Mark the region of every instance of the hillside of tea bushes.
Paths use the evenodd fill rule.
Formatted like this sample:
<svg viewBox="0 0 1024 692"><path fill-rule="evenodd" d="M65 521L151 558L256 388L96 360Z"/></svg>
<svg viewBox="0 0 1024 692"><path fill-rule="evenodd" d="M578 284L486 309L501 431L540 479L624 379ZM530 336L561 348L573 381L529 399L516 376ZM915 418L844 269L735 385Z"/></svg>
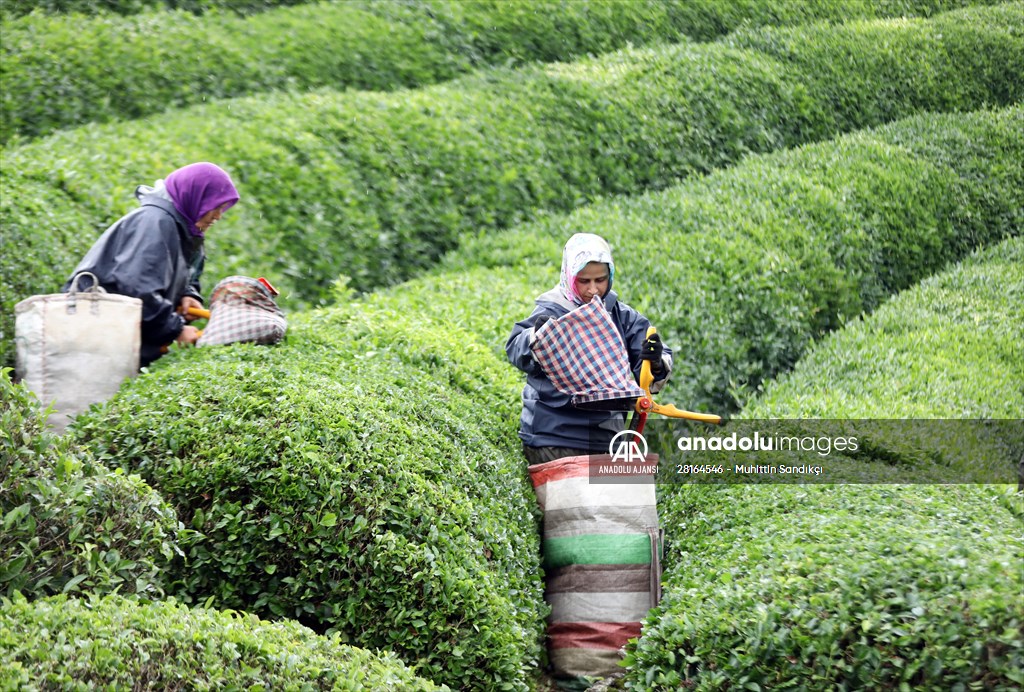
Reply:
<svg viewBox="0 0 1024 692"><path fill-rule="evenodd" d="M360 647L389 647L437 682L462 687L487 679L522 680L537 651L542 616L533 500L515 443L519 380L502 362L483 319L479 333L452 318L470 313L480 300L509 302L524 314L535 291L520 283L510 302L509 284L478 269L472 278L489 291L426 291L418 281L377 297L341 300L335 307L293 316L287 342L273 349L245 346L178 353L127 386L103 411L79 418L76 434L98 457L140 474L176 506L181 520L204 535L189 551L183 574L174 576L181 596L198 602L212 595L218 606L298 619L319 629L339 631ZM929 273L920 252L900 261L901 240L926 246L937 267L981 227L996 235L975 237L976 244L992 243L1012 231L999 223L1020 210L1020 170L1000 188L994 184L1005 171L989 171L983 133L1004 146L1020 133L1021 110L965 116L925 116L827 143L753 160L668 191L585 210L551 222L560 237L575 227L593 227L624 249L636 245L637 255L621 254L620 290L643 287L641 258L657 237L677 244L679 258L703 274L650 282L645 307L672 343L686 333L672 317L693 307L656 300L658 285L722 286L707 267L745 273L748 285L774 286L753 314L771 344L792 329L791 350L759 353L765 361L784 353L792 362L830 325L837 325ZM841 210L877 208L888 196L876 179L879 151L887 164L909 160L915 138L921 151L952 168L911 167L944 187L921 188L916 217L900 206L889 211L894 218L913 219L897 233L878 224L875 235L849 235L851 217ZM684 217L678 208L721 210L723 194L753 210L760 200L764 245L754 245L753 223L732 234L724 221L715 229L713 250L687 248L697 234L682 227L678 241L663 232ZM506 247L549 249L550 263L539 275L554 280L557 237L532 224ZM800 223L786 215L802 187L820 201L815 219L837 219L832 225ZM935 223L944 215L922 202L952 198L976 201L953 215L966 221L946 227ZM741 328L749 314L722 300L707 300L720 311L703 321ZM826 161L844 161L848 175L840 191L826 196ZM971 194L970 181L984 178L988 195ZM770 190L784 189L782 210L772 208ZM434 304L434 315L411 302L425 299ZM845 257L844 272L836 270L835 256ZM603 217L605 226L578 222ZM911 228L932 230L914 237Z"/></svg>
<svg viewBox="0 0 1024 692"><path fill-rule="evenodd" d="M228 2L183 5L195 15L110 1L124 14L4 16L4 84L30 85L4 103L4 117L39 123L3 146L0 365L13 363L13 304L29 294L54 291L101 230L132 205L130 190L194 159L216 160L234 175L244 199L210 235L206 286L230 272L266 276L283 288L290 332L280 345L175 350L57 438L45 432L31 396L5 372L0 420L0 687L39 683L243 685L275 688L529 689L539 684L545 620L536 506L516 437L521 380L502 355L508 329L557 278L561 246L574 231L601 233L614 247L620 297L649 316L676 353L676 370L662 400L740 417L1021 418L1021 225L1024 220L1024 4L826 3L812 10L778 3L365 2L274 6ZM1020 688L1022 501L1007 485L673 485L658 488L668 543L664 599L629 652L626 683L638 689ZM216 65L239 79L214 79L203 54L185 65L218 85L201 106L202 89L90 106L87 101L123 79L120 53L93 48L127 30L126 56L175 21L182 38L160 58L170 64L205 41L187 29L214 19L244 37ZM74 24L84 71L43 104L35 93L61 70L31 73L65 46ZM881 438L850 465L898 480L896 461L918 457L902 443ZM351 23L346 40L296 73L303 54L270 27L286 27L294 44L315 47L336 20Z"/></svg>
<svg viewBox="0 0 1024 692"><path fill-rule="evenodd" d="M746 160L741 164L667 190L631 198L615 198L496 235L468 240L429 275L367 298L377 304L473 325L499 355L512 323L530 312L534 296L557 282L561 245L573 232L590 231L604 236L616 250L616 283L621 298L648 316L675 349L672 396L692 407L731 412L756 393L761 383L790 368L816 339L978 247L1018 234L1024 219L1024 110L1015 106L1003 111L922 116L819 144ZM437 300L438 295L458 295L458 300Z"/></svg>
<svg viewBox="0 0 1024 692"><path fill-rule="evenodd" d="M1024 607L1018 597L1024 587L1024 534L1020 531L1024 508L1020 494L983 485L738 485L670 485L662 495L663 519L676 560L666 576L666 596L631 657L634 689L717 689L723 685L756 685L772 689L811 682L816 687L951 689L1017 689L1024 681ZM797 367L743 413L752 418L1021 418L1024 414L1024 347L1020 338L1024 324L1024 239L1017 237L990 248L900 294L871 317L859 319L817 346Z"/></svg>
<svg viewBox="0 0 1024 692"><path fill-rule="evenodd" d="M299 4L250 13L238 2L170 3L170 8L136 14L141 3L123 3L120 15L103 13L91 19L63 13L89 11L78 3L65 2L58 13L12 18L22 10L19 0L4 2L1 90L7 95L0 109L0 142L7 142L14 136L35 137L89 122L132 119L210 100L276 90L300 91L318 87L388 90L439 82L480 67L577 58L632 45L718 38L741 25L787 25L823 20L926 16L964 6L963 2L903 2L891 5L847 1L783 7L768 1L737 6L719 2L684 2L680 0L632 0L628 2L574 3L544 0L516 4L492 0L422 0L402 3L361 0ZM25 9L47 7L43 3L26 3ZM59 98L38 99L39 94L58 94Z"/></svg>
<svg viewBox="0 0 1024 692"><path fill-rule="evenodd" d="M425 269L463 237L489 233L549 211L565 211L605 195L668 187L685 177L732 164L746 155L813 141L922 111L964 111L1016 102L1024 89L1024 5L1015 3L946 13L927 20L899 20L742 31L718 42L632 49L578 62L482 71L441 85L396 93L317 91L232 99L121 124L84 127L4 150L5 174L0 183L0 210L7 234L22 251L4 255L0 269L0 297L6 314L19 296L56 290L98 233L134 204L131 191L186 162L205 159L220 162L236 177L244 201L211 239L208 271L216 275L274 273L292 306L329 301L331 282L344 273L359 290L394 283ZM10 361L10 317L0 323L0 361ZM863 71L833 68L854 59Z"/></svg>
<svg viewBox="0 0 1024 692"><path fill-rule="evenodd" d="M221 688L361 690L366 689L445 690L417 677L393 655L362 650L317 634L293 621L267 622L248 614L189 607L170 601L141 602L118 595L85 599L61 595L30 601L19 595L0 608L0 683L7 689L33 689L44 680L48 689L100 687L106 689L136 688L143 684L155 689L212 689Z"/></svg>

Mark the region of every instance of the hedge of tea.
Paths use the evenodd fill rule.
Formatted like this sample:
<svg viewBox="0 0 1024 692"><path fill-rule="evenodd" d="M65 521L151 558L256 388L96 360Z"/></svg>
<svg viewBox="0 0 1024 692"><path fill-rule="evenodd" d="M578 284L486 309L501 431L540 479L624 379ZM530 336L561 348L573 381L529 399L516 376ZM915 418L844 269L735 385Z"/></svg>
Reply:
<svg viewBox="0 0 1024 692"><path fill-rule="evenodd" d="M683 34L702 39L720 35L742 21L748 24L794 24L819 19L928 15L965 4L961 2L924 2L872 7L848 0L807 8L752 4L737 8L719 2L699 4L645 0L627 2L569 3L553 0L462 2L347 2L303 4L245 17L222 11L199 15L179 3L177 11L159 11L126 17L108 14L96 17L36 15L4 23L0 87L6 97L0 105L0 144L17 134L34 138L73 125L139 117L205 101L281 89L305 90L316 87L386 90L438 82L478 67L534 61L565 60L588 54L599 54L626 46L678 40Z"/></svg>
<svg viewBox="0 0 1024 692"><path fill-rule="evenodd" d="M104 410L79 417L72 429L101 458L142 475L176 507L180 519L204 536L188 550L185 567L174 574L180 597L192 602L298 620L320 631L334 631L356 646L392 649L424 677L462 689L522 688L539 655L544 614L534 500L515 441L519 380L467 331L435 327L425 317L346 303L329 311L290 316L288 343L274 348L247 346L202 348L165 357L150 373L129 382Z"/></svg>
<svg viewBox="0 0 1024 692"><path fill-rule="evenodd" d="M167 585L164 575L172 560L182 556L181 546L189 540L170 507L137 476L111 471L78 446L47 431L38 400L23 386L12 384L9 369L0 370L0 520L0 595L24 594L30 598L62 593L89 592L99 594L115 592L162 596Z"/></svg>
<svg viewBox="0 0 1024 692"><path fill-rule="evenodd" d="M1020 523L983 487L911 485L693 486L663 514L663 521L676 535L662 606L652 614L630 661L633 689L777 689L789 686L813 689L1019 689L1022 658L1021 626L1024 618L1020 603L1022 545Z"/></svg>
<svg viewBox="0 0 1024 692"><path fill-rule="evenodd" d="M816 688L1019 689L1024 680L1024 607L1018 597L1024 587L1021 494L975 485L843 485L748 485L663 487L661 508L675 556L666 578L666 596L630 657L630 679L636 689L694 689L811 687ZM1024 399L1011 383L1021 382L1021 298L1024 293L1024 240L1017 238L1002 243L896 297L869 318L855 322L819 346L794 372L743 414L755 418L799 416L837 418L898 416L932 418L1024 417Z"/></svg>
<svg viewBox="0 0 1024 692"><path fill-rule="evenodd" d="M530 313L534 297L557 283L562 245L573 232L595 232L610 240L617 266L615 287L621 299L648 315L675 352L675 371L664 396L687 408L727 413L739 409L765 381L793 366L812 342L976 248L1019 234L1024 220L1024 111L1016 106L1003 111L923 116L796 150L748 159L735 167L668 190L630 199L614 199L502 233L467 241L433 273L373 298L407 311L436 315L473 328L500 354L513 322ZM437 301L437 294L457 294L456 301Z"/></svg>
<svg viewBox="0 0 1024 692"><path fill-rule="evenodd" d="M864 111L857 103L833 103L834 85L815 95L811 75L757 52L717 44L627 51L596 60L517 71L492 70L428 89L390 94L329 92L233 100L114 126L89 126L4 151L7 174L0 180L1 221L18 253L5 253L0 275L5 314L19 297L56 290L74 265L36 264L35 257L83 254L97 233L132 205L128 190L189 161L207 159L224 165L238 180L244 199L211 237L210 274L270 274L292 299L327 300L331 281L342 272L360 289L396 282L425 267L463 238L510 226L543 210L569 209L602 194L666 187L684 176L731 164L748 154L834 134L835 110ZM870 62L866 51L888 56L889 63L860 99L887 99L889 115L900 111L889 97L894 74L927 74L939 81L964 83L962 109L995 102L1000 94L1019 96L1024 38L1017 29L1024 21L1024 5L951 13L926 21L880 22L836 27L817 27L820 60ZM901 107L903 113L951 105L940 92L915 89ZM10 316L6 317L1 340L9 358ZM864 42L865 32L878 38L890 35L876 46ZM952 47L963 43L976 49L969 54ZM55 248L70 234L75 245ZM854 69L848 79L863 83Z"/></svg>
<svg viewBox="0 0 1024 692"><path fill-rule="evenodd" d="M955 25L978 23L1013 43L1022 40L1021 24L1014 17L1024 10L1024 3L1008 3L991 8L971 8L941 15L933 21L911 23L928 29L905 33L892 31L895 22L864 22L851 27L844 37L843 54L822 40L816 26L795 27L784 32L761 29L737 32L723 41L724 45L770 55L810 78L810 92L831 105L827 110L836 120L825 120L826 131L845 131L862 127L864 123L883 122L902 116L905 102L929 103L932 110L945 111L962 109L962 104L990 99L989 104L1011 104L1019 101L1024 57L1019 51L1010 58L1009 71L991 70L977 63L973 78L968 82L957 79L946 65L972 62L973 54L990 49L991 36L958 30ZM918 69L911 74L900 67L901 59L893 60L889 50L901 56L919 55ZM944 60L936 62L923 57L934 51L946 53ZM873 85L885 85L866 100L862 95ZM956 32L956 38L950 41L950 31Z"/></svg>
<svg viewBox="0 0 1024 692"><path fill-rule="evenodd" d="M1024 239L1018 237L998 244L903 293L869 317L855 320L811 350L792 371L766 387L766 391L744 413L749 417L826 418L840 411L845 418L932 418L938 415L959 418L1011 419L1024 417L1024 342L1021 338L1024 322Z"/></svg>
<svg viewBox="0 0 1024 692"><path fill-rule="evenodd" d="M249 614L188 608L177 602L146 602L120 596L84 599L58 596L30 602L18 597L0 602L0 688L25 690L46 689L306 689L354 691L368 689L436 690L434 685L418 677L391 654L368 652L316 634L295 622L265 622Z"/></svg>
<svg viewBox="0 0 1024 692"><path fill-rule="evenodd" d="M931 277L880 308L871 318L859 318L812 349L793 370L767 386L763 395L743 412L747 418L841 418L830 426L860 433L861 451L849 456L840 475L917 483L926 474L940 482L974 482L988 478L990 482L1015 483L1024 454L1024 428L1019 421L1024 411L1024 347L1020 338L1024 325L1024 313L1019 300L1024 290L1024 240L1018 237L991 247L938 276ZM989 425L962 424L954 420L930 421L940 416L950 419L985 419Z"/></svg>
<svg viewBox="0 0 1024 692"><path fill-rule="evenodd" d="M662 0L656 4L648 4L646 0L633 0L632 4L643 5L651 25L665 12L679 24L681 33L705 40L724 34L743 24L795 24L824 19L855 19L868 17L927 16L956 6L987 4L992 0L898 0L866 4L847 0L836 0L808 5L801 3L784 4L767 0L748 1L742 4L717 0ZM465 23L479 33L470 37L482 49L497 43L502 44L506 33L528 33L545 20L561 31L550 30L542 35L550 40L564 41L563 33L574 34L574 24L564 25L563 15L573 16L582 9L562 0L426 0L343 0L351 4L360 4L384 16L400 18L404 21L427 21L439 25L437 31L465 30ZM19 17L35 12L42 14L80 13L84 15L113 13L129 15L151 10L153 5L134 0L9 0L0 7L0 17ZM157 5L170 10L180 9L200 14L217 10L231 10L242 15L271 10L276 7L300 4L305 0L161 0ZM624 10L611 5L630 3L602 2L590 10L594 14L606 13L613 16Z"/></svg>
<svg viewBox="0 0 1024 692"><path fill-rule="evenodd" d="M564 59L679 35L661 3L649 1L625 3L525 3L505 7L494 3L460 5L456 24L452 5L349 2L305 4L243 18L229 13L194 14L184 11L147 13L129 17L103 16L84 22L82 16L35 16L6 24L0 85L6 95L0 115L0 143L17 133L33 137L78 124L135 118L213 99L281 89L306 90L317 87L387 90L442 81L479 66L523 60ZM448 16L437 16L429 5L443 5Z"/></svg>
<svg viewBox="0 0 1024 692"><path fill-rule="evenodd" d="M36 15L75 13L82 15L103 15L112 14L127 15L140 13L153 9L154 3L141 0L6 0L0 8L0 17L7 19L28 15L34 12ZM177 9L199 14L216 10L231 10L240 14L247 14L270 10L276 7L297 4L306 0L160 0L154 5L170 10Z"/></svg>

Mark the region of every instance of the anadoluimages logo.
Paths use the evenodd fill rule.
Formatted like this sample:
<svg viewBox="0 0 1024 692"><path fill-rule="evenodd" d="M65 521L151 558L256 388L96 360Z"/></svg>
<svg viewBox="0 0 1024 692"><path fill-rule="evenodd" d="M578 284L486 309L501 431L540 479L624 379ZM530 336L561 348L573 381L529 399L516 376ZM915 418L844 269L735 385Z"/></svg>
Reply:
<svg viewBox="0 0 1024 692"><path fill-rule="evenodd" d="M609 444L609 451L612 463L618 462L625 463L645 463L648 452L648 443L642 434L633 430L623 430L615 435Z"/></svg>

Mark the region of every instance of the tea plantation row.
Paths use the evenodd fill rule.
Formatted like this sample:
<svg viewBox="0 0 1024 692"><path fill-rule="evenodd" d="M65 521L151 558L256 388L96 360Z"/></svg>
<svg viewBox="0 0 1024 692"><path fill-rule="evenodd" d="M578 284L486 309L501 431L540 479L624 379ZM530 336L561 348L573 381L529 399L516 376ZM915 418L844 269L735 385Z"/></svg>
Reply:
<svg viewBox="0 0 1024 692"><path fill-rule="evenodd" d="M393 655L378 655L323 638L294 622L266 623L253 616L186 608L181 604L129 600L126 593L156 599L164 597L181 569L182 549L200 536L184 528L169 505L137 476L109 469L67 437L58 437L46 430L38 402L25 387L13 385L7 369L0 373L0 512L3 518L0 557L0 689L30 689L86 685L132 687L144 682L159 688L199 687L261 683L277 689L315 683L320 689L385 689L399 684L404 689L434 689L433 685L417 678ZM89 600L66 599L65 593L88 595Z"/></svg>
<svg viewBox="0 0 1024 692"><path fill-rule="evenodd" d="M1024 607L1018 597L1024 587L1021 495L1009 488L975 485L789 485L663 486L661 511L675 559L666 577L666 596L631 656L634 689L715 689L743 687L886 688L1012 690L1024 683ZM870 317L858 320L822 343L743 414L752 418L820 417L833 419L882 418L1024 418L1024 348L1020 339L1024 321L1024 239L1017 237L987 249L896 297ZM884 444L876 452L845 459L835 454L824 463L862 468L891 463ZM934 458L953 480L965 471L955 459L973 450L949 447ZM812 452L788 462L820 464L824 460Z"/></svg>
<svg viewBox="0 0 1024 692"><path fill-rule="evenodd" d="M239 181L244 200L211 238L210 274L272 274L295 300L326 301L333 278L344 272L359 290L396 282L426 267L460 239L506 227L547 210L567 210L601 195L667 187L681 178L735 162L751 152L768 151L926 109L957 110L1018 100L1024 87L1024 5L1019 3L945 14L931 20L871 22L832 27L754 30L733 36L728 43L635 50L573 64L479 73L449 84L396 94L348 93L286 94L230 101L154 117L144 122L85 127L5 151L5 175L0 181L0 217L17 252L0 258L0 301L4 305L0 362L10 362L10 306L28 294L55 291L98 232L129 207L126 191L191 160L208 159L223 163ZM858 69L836 74L832 65L856 61Z"/></svg>
<svg viewBox="0 0 1024 692"><path fill-rule="evenodd" d="M800 24L819 19L849 19L929 15L966 4L959 0L873 4L843 0L811 7L762 2L735 7L733 3L648 0L591 3L532 0L518 2L427 0L411 3L346 0L284 7L246 17L229 12L238 5L220 4L225 10L196 14L198 7L174 2L179 10L150 11L136 16L103 15L87 20L80 16L37 14L14 21L4 20L0 89L6 95L0 107L0 144L16 135L35 137L74 125L136 118L214 99L281 89L304 90L317 87L387 90L439 82L482 66L534 61L566 60L624 47L691 37L700 40L716 37L744 22L746 26ZM17 2L3 5L17 13Z"/></svg>
<svg viewBox="0 0 1024 692"><path fill-rule="evenodd" d="M139 473L175 507L180 519L201 535L181 544L188 561L168 566L169 591L186 601L297 619L321 631L331 628L357 646L390 648L426 678L457 687L524 686L538 657L543 617L533 494L525 480L515 434L520 380L495 352L498 338L556 276L560 244L572 230L594 230L612 238L620 266L618 286L627 302L636 294L674 347L688 334L685 319L704 319L706 346L680 360L697 363L749 343L741 338L720 343L716 335L738 331L750 318L724 297L743 285L781 287L758 292L764 334L786 327L800 334L792 360L826 327L865 309L842 291L882 298L975 246L1004 238L1020 207L1020 170L999 157L1023 148L1020 107L999 112L923 117L799 150L748 160L738 167L641 199L612 201L465 248L463 261L513 265L469 270L461 279L427 278L362 301L346 300L324 311L292 315L288 343L273 349L243 346L175 353L126 386L106 408L81 417L72 434L98 459ZM885 170L910 163L915 194L892 196ZM687 366L663 398L689 406ZM707 221L733 207L747 207L751 221L727 234L735 220ZM702 286L703 299L686 300L679 286ZM781 370L776 351L765 352L766 368ZM674 250L669 258L658 241L662 235ZM645 266L666 265L643 280ZM475 290L458 291L459 279ZM693 243L717 238L713 247ZM765 235L749 235L757 223Z"/></svg>
<svg viewBox="0 0 1024 692"><path fill-rule="evenodd" d="M967 418L1008 419L1021 418L1024 410L1024 340L1020 339L1024 322L1024 241L1019 236L981 252L954 268L903 293L869 318L857 319L813 349L794 370L773 383L745 414L753 417L814 418L842 417L868 419L893 418Z"/></svg>
<svg viewBox="0 0 1024 692"><path fill-rule="evenodd" d="M181 544L184 538L173 511L160 496L137 477L110 470L77 445L44 430L45 418L38 413L39 401L25 388L12 385L9 368L0 372L0 514L4 520L0 540L0 595L11 596L18 591L36 596L74 591L102 594L116 591L159 597L165 594L165 568L177 556L182 555Z"/></svg>
<svg viewBox="0 0 1024 692"><path fill-rule="evenodd" d="M923 116L794 150L747 159L740 165L667 190L633 198L614 199L505 232L467 241L429 275L367 298L378 304L471 325L499 355L511 324L530 312L533 297L557 282L561 246L572 232L596 232L611 241L617 264L616 285L622 299L647 314L676 351L671 396L687 407L727 413L738 409L759 390L760 384L791 368L815 340L974 249L1020 233L1024 217L1024 110L1017 108L966 115ZM437 300L444 295L458 296L458 300Z"/></svg>
<svg viewBox="0 0 1024 692"><path fill-rule="evenodd" d="M541 0L513 4L493 2L467 3L328 2L287 7L245 18L228 13L153 12L130 17L102 16L86 22L76 16L35 16L5 25L4 66L0 83L7 94L0 121L0 143L17 133L31 137L72 125L138 117L209 100L281 89L305 90L316 87L386 90L439 82L478 67L521 61L563 59L620 48L630 42L639 44L678 37L682 28L672 14L673 6L651 0L626 3L557 3ZM58 94L60 98L38 98L42 94Z"/></svg>
<svg viewBox="0 0 1024 692"><path fill-rule="evenodd" d="M154 5L169 10L182 10L198 14L219 10L230 10L240 14L256 13L277 7L298 4L306 0L159 0L155 3L138 0L6 0L0 7L0 14L5 20L24 16L33 13L37 15L73 13L81 15L104 15L110 13L128 15L152 10Z"/></svg>
<svg viewBox="0 0 1024 692"><path fill-rule="evenodd" d="M186 548L187 562L172 575L177 596L195 602L299 620L319 631L333 630L357 646L391 649L424 676L460 689L520 686L538 661L543 612L534 501L509 424L518 408L517 377L468 332L435 326L422 317L352 305L326 312L292 315L287 344L274 349L243 347L200 349L128 384L105 411L79 419L77 433L103 461L139 473L175 506L181 519L202 536Z"/></svg>
<svg viewBox="0 0 1024 692"><path fill-rule="evenodd" d="M85 600L62 595L29 602L20 596L0 606L0 688L24 690L53 689L303 689L358 691L363 690L438 690L437 686L417 676L393 655L362 650L319 635L293 621L266 622L251 615L188 607L172 601L140 601L119 595Z"/></svg>
<svg viewBox="0 0 1024 692"><path fill-rule="evenodd" d="M1020 628L1024 618L1020 603L1021 524L985 486L951 485L778 485L770 486L718 485L689 487L689 492L668 502L663 521L678 535L662 608L652 615L631 661L634 689L652 690L802 687L808 689L962 689L1019 690L1024 652Z"/></svg>

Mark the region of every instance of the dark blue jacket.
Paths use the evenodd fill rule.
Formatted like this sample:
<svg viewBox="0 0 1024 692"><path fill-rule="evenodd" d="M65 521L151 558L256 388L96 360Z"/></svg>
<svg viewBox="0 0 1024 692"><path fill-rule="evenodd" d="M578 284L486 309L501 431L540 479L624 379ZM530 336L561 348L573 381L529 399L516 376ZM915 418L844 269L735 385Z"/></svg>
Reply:
<svg viewBox="0 0 1024 692"><path fill-rule="evenodd" d="M612 437L625 426L625 413L585 411L572 406L569 395L558 392L534 359L530 347L536 321L541 316L561 317L576 307L565 298L558 287L536 298L536 307L529 317L515 324L505 348L510 362L528 375L522 396L523 404L519 434L526 446L535 447L555 446L589 449L595 452L606 452ZM618 301L616 293L610 289L604 297L605 305L623 340L634 376L638 378L642 362L640 354L650 322L636 310ZM662 370L652 391L658 391L671 372L671 350L665 347Z"/></svg>
<svg viewBox="0 0 1024 692"><path fill-rule="evenodd" d="M106 292L136 297L143 301L142 316L140 364L145 366L160 356L160 347L175 341L185 325L184 318L175 312L183 296L191 296L201 300L199 280L205 258L201 238L194 238L187 232L187 223L170 200L146 187L140 187L136 192L140 206L117 221L100 236L63 286L62 291L67 292L74 276L81 272L92 272ZM87 280L79 282L79 289L88 288L92 283Z"/></svg>

